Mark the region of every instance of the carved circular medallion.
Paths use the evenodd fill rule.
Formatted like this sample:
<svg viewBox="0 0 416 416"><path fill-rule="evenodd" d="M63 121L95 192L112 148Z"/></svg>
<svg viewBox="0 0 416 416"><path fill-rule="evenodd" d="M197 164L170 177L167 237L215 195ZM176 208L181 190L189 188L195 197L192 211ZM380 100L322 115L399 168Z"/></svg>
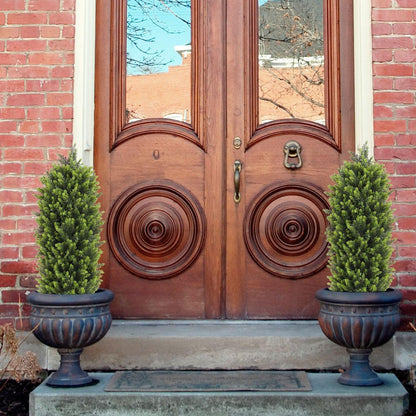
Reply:
<svg viewBox="0 0 416 416"><path fill-rule="evenodd" d="M322 191L312 184L304 183L291 183L286 182L274 184L273 188L269 188L256 197L247 211L244 224L244 236L247 249L255 262L265 270L275 276L293 279L308 277L314 274L325 266L327 261L327 245L325 234L327 222L324 210L329 208L326 197Z"/></svg>
<svg viewBox="0 0 416 416"><path fill-rule="evenodd" d="M204 213L195 197L179 185L169 181L156 181L131 187L118 198L110 211L108 223L108 234L109 244L114 255L121 265L130 272L140 277L148 279L164 279L174 277L192 265L198 256L204 243L206 226Z"/></svg>

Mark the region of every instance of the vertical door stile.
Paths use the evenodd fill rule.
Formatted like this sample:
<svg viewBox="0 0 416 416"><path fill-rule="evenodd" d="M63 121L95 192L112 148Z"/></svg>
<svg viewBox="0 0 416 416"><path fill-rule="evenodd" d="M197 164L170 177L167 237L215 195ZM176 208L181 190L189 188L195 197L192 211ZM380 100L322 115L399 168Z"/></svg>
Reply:
<svg viewBox="0 0 416 416"><path fill-rule="evenodd" d="M226 196L224 190L224 158L225 150L224 146L226 111L225 93L226 89L225 81L225 4L224 0L213 0L209 1L199 0L201 16L198 20L199 26L203 26L203 33L199 32L203 37L202 42L203 46L200 51L204 64L198 73L203 80L202 84L204 91L201 115L201 139L205 145L205 210L208 224L206 242L205 275L205 310L207 319L224 317L224 304L223 289L225 278L225 241L224 237L225 229L225 219L224 200Z"/></svg>

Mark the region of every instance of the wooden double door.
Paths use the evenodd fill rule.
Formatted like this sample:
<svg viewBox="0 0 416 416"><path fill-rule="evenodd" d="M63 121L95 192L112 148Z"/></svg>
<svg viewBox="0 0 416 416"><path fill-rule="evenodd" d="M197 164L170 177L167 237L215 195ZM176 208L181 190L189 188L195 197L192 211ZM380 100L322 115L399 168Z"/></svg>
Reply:
<svg viewBox="0 0 416 416"><path fill-rule="evenodd" d="M192 55L190 67L190 121L180 121L160 117L131 120L126 119L126 38L127 0L97 0L96 106L94 163L102 188L102 205L106 221L104 256L104 285L114 291L113 315L117 318L183 319L316 319L318 307L314 297L316 291L326 285L327 244L325 237L327 199L325 195L331 176L354 149L353 68L352 39L352 1L323 1L324 63L324 121L309 120L296 117L283 117L263 123L260 116L259 15L261 2L253 0L192 0Z"/></svg>

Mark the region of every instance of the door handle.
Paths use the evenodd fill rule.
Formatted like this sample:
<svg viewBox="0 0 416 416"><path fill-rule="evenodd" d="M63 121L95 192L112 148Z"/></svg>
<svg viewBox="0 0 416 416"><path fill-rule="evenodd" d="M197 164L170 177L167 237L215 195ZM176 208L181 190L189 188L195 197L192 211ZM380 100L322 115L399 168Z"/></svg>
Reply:
<svg viewBox="0 0 416 416"><path fill-rule="evenodd" d="M240 190L240 175L242 168L242 162L238 160L237 160L235 161L234 162L233 168L234 174L234 202L238 204L239 203L241 199Z"/></svg>

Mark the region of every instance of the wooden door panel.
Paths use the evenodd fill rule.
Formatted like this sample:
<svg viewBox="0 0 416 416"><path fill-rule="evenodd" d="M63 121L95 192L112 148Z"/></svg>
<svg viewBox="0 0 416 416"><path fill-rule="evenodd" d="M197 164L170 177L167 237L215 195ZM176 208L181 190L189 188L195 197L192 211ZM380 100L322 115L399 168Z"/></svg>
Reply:
<svg viewBox="0 0 416 416"><path fill-rule="evenodd" d="M204 317L204 303L203 254L205 246L206 220L203 208L204 182L204 151L196 143L171 134L154 132L123 141L111 153L112 183L107 235L111 253L109 261L109 274L115 277L110 280L110 288L117 293L114 308L114 316L152 318L186 317L199 318Z"/></svg>

